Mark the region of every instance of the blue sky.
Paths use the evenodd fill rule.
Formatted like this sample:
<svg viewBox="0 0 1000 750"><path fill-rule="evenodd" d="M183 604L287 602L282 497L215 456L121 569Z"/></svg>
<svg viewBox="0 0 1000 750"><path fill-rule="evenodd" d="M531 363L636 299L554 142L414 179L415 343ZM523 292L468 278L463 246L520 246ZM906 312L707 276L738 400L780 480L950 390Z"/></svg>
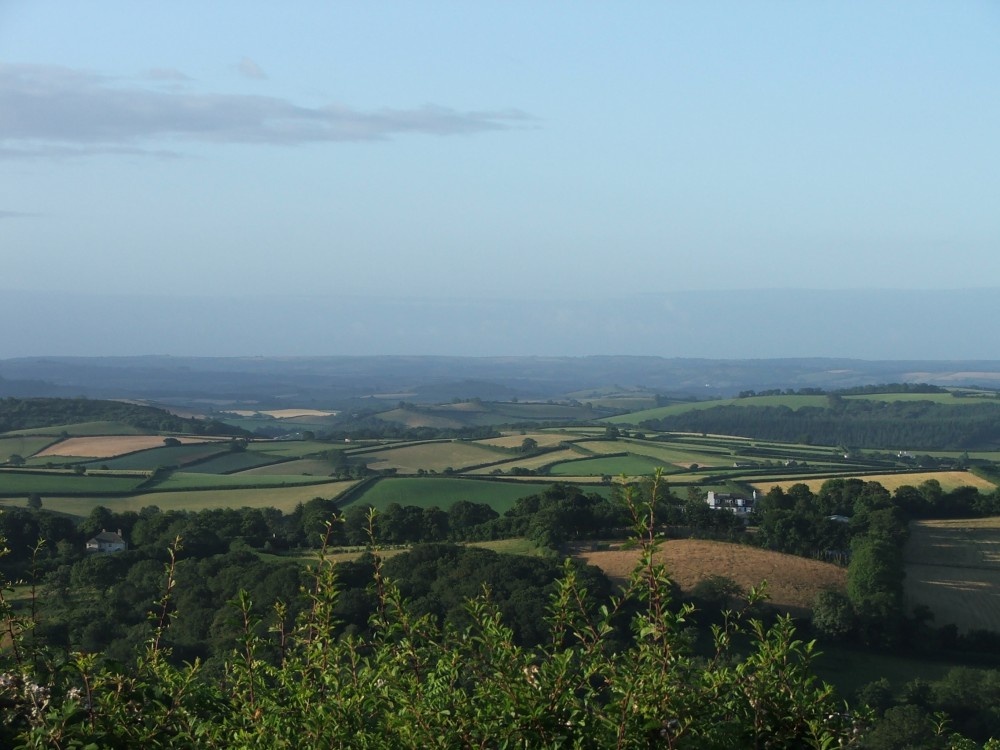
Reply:
<svg viewBox="0 0 1000 750"><path fill-rule="evenodd" d="M254 297L274 296L497 300L604 297L700 290L835 289L945 289L1000 286L1000 4L995 2L411 2L387 3L133 2L0 1L0 289L8 291Z"/></svg>

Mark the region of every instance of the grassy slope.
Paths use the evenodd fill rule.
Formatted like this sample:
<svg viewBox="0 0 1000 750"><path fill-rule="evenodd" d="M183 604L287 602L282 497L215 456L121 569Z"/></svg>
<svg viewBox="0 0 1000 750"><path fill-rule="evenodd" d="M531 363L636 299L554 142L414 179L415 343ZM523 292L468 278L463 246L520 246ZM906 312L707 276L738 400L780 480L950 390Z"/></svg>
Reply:
<svg viewBox="0 0 1000 750"><path fill-rule="evenodd" d="M64 432L71 436L110 435L132 435L153 434L152 430L145 430L125 424L115 422L97 421L26 429L7 432L3 436L32 435L44 435L59 436Z"/></svg>

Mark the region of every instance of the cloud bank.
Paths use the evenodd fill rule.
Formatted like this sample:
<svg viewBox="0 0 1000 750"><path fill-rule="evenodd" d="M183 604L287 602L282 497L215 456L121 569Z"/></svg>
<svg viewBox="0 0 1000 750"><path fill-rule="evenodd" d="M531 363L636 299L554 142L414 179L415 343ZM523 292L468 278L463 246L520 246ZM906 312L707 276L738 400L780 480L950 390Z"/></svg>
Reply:
<svg viewBox="0 0 1000 750"><path fill-rule="evenodd" d="M416 108L363 111L339 104L308 108L274 97L145 89L94 73L61 67L0 64L0 157L68 156L111 153L172 154L172 149L164 144L183 142L286 145L384 140L403 134L450 136L508 129L531 118L517 110L464 112L431 104Z"/></svg>

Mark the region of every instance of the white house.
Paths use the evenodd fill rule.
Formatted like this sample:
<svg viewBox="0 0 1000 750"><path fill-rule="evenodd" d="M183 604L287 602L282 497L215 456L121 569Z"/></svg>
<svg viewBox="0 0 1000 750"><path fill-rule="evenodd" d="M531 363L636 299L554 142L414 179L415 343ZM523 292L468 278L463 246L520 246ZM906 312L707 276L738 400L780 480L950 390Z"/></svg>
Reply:
<svg viewBox="0 0 1000 750"><path fill-rule="evenodd" d="M713 491L709 491L706 498L706 502L710 508L715 510L724 509L729 511L739 516L746 516L753 512L756 498L756 490L753 498L745 498L724 493L717 493Z"/></svg>
<svg viewBox="0 0 1000 750"><path fill-rule="evenodd" d="M86 542L86 552L111 553L127 550L127 545L119 529L117 533L104 530Z"/></svg>

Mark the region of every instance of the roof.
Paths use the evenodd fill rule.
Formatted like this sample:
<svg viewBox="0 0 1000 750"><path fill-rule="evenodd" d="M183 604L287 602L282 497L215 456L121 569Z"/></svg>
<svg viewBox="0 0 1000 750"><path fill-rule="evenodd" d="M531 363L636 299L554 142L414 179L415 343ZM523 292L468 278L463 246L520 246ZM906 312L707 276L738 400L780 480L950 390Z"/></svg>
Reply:
<svg viewBox="0 0 1000 750"><path fill-rule="evenodd" d="M123 537L117 533L114 532L102 531L89 540L89 542L118 543L124 543Z"/></svg>

